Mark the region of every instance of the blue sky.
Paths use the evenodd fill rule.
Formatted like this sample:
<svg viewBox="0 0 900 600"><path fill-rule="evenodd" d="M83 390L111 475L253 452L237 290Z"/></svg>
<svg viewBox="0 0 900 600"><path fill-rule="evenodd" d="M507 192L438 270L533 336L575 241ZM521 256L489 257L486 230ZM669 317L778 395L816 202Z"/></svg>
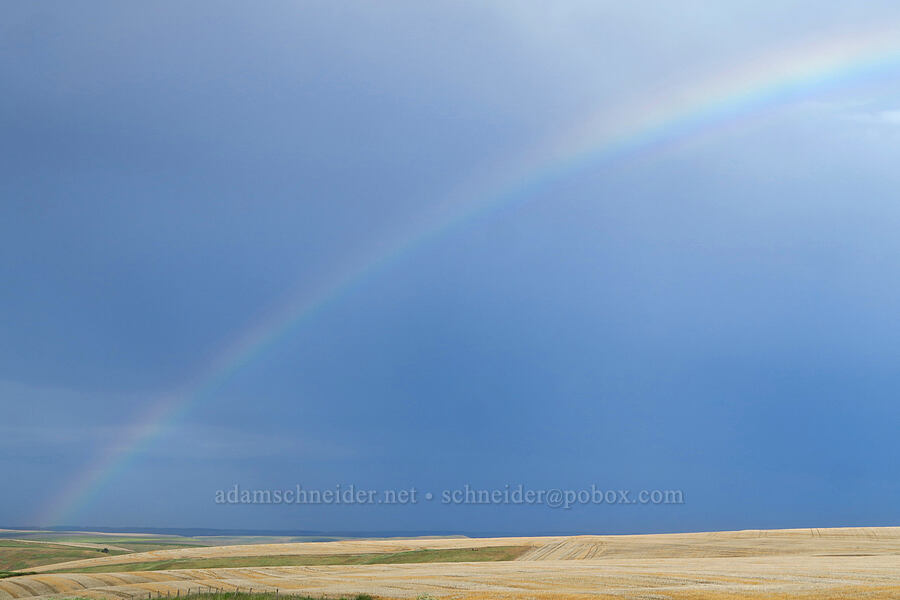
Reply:
<svg viewBox="0 0 900 600"><path fill-rule="evenodd" d="M164 426L86 501L65 511L63 524L333 530L429 530L586 533L897 524L900 325L896 313L900 260L897 153L900 142L900 67L884 67L622 161L573 169L498 210L464 220L380 266L271 345ZM158 398L190 381L216 353L295 294L314 289L346 264L369 260L435 214L478 203L481 182L593 115L614 115L814 37L830 39L900 23L900 9L890 2L679 2L666 3L340 3L5 3L0 33L0 276L0 461L8 491L0 496L0 525L35 525L69 482L111 448ZM481 487L681 489L687 501L679 506L579 506L570 510L515 506L215 506L214 491L237 483L247 487L414 487L435 492L468 484Z"/></svg>

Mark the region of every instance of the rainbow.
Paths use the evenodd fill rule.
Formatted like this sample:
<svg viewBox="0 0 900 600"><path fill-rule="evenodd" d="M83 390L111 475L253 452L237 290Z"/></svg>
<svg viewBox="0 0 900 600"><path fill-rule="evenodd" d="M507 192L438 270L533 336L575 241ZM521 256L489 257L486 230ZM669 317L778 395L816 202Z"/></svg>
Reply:
<svg viewBox="0 0 900 600"><path fill-rule="evenodd" d="M539 189L589 165L598 166L668 147L672 144L735 122L824 92L883 75L900 66L900 26L801 43L758 57L743 65L731 66L728 71L685 87L666 87L649 100L617 113L605 109L578 121L574 128L506 164L492 166L488 174L452 192L429 213L375 247L335 269L314 288L301 287L279 307L269 311L233 339L184 385L153 400L140 418L71 481L35 519L39 525L56 525L84 506L137 455L194 404L209 396L224 380L372 275L422 244L470 220L525 200Z"/></svg>

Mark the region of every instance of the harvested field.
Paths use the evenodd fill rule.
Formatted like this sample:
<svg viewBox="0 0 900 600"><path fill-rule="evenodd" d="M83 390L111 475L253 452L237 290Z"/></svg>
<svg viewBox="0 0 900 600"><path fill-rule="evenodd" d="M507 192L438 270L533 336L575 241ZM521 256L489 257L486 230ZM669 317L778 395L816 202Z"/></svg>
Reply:
<svg viewBox="0 0 900 600"><path fill-rule="evenodd" d="M315 595L345 595L367 593L388 598L413 598L424 592L443 598L483 599L520 597L553 599L584 598L726 599L743 598L799 598L820 599L856 597L883 599L900 597L900 559L896 556L856 557L790 557L691 559L527 561L472 563L246 568L96 574L45 574L0 580L0 599L44 597L65 594L96 598L105 597L140 598L148 594L183 594L202 585L222 589L270 589Z"/></svg>
<svg viewBox="0 0 900 600"><path fill-rule="evenodd" d="M832 600L852 598L875 600L900 599L900 528L849 528L845 529L753 531L633 536L586 536L542 538L391 540L354 541L312 544L286 544L295 556L299 546L306 547L307 556L325 556L340 548L361 547L395 553L398 547L461 547L532 546L519 559L493 562L279 566L116 572L116 565L107 563L108 573L45 573L0 580L0 600L70 596L138 599L157 594L175 596L206 587L228 590L279 590L284 593L336 596L366 593L386 598L414 598L423 593L442 598L482 600L512 598L532 598L549 600L618 598L668 600L732 600L737 598L779 600ZM220 556L247 556L248 548L265 551L262 546L185 549L171 552L219 551ZM132 559L157 552L107 558ZM75 561L73 565L97 561Z"/></svg>
<svg viewBox="0 0 900 600"><path fill-rule="evenodd" d="M425 549L402 552L386 552L366 554L348 554L326 555L313 554L297 555L254 556L196 559L181 559L162 561L118 564L114 567L117 572L236 567L337 565L380 564L434 563L441 562L480 562L513 560L529 550L529 546L493 546L484 548ZM65 570L69 572L108 572L110 568L104 565Z"/></svg>
<svg viewBox="0 0 900 600"><path fill-rule="evenodd" d="M647 558L730 557L780 555L873 554L900 554L900 527L858 528L759 530L673 534L496 538L425 538L240 545L170 549L114 556L106 556L39 567L31 570L41 572L99 567L112 567L119 564L192 559L211 559L267 556L340 555L406 552L410 551L479 548L503 546L532 546L532 550L525 552L518 560L579 560L599 558Z"/></svg>
<svg viewBox="0 0 900 600"><path fill-rule="evenodd" d="M67 562L31 569L36 572L41 572L98 567L110 567L109 571L115 571L115 565L142 562L194 559L215 559L241 557L304 556L350 555L406 552L422 550L466 549L505 546L538 546L567 539L562 537L507 538L455 538L424 538L369 540L351 540L332 542L311 542L276 544L259 544L171 549L115 556L105 556L94 559Z"/></svg>
<svg viewBox="0 0 900 600"><path fill-rule="evenodd" d="M900 554L900 527L878 528L853 528L754 530L673 534L602 536L574 536L539 546L522 556L519 560L577 560L608 557L630 558L727 557L780 555L874 554Z"/></svg>

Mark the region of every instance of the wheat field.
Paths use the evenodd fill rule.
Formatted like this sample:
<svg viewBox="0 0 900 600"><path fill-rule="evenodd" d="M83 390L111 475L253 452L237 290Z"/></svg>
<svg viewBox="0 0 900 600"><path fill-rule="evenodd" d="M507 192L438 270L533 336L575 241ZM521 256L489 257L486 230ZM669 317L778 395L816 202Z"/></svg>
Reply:
<svg viewBox="0 0 900 600"><path fill-rule="evenodd" d="M137 599L160 595L174 597L203 586L229 590L251 588L330 596L363 592L386 598L414 598L423 593L447 599L530 598L550 600L620 598L655 600L797 599L835 600L839 598L900 599L900 527L752 531L645 535L510 538L374 540L178 549L69 562L41 567L42 571L106 564L109 573L43 573L0 580L0 600L15 598L47 598L77 595L81 597ZM258 556L264 554L331 554L493 546L503 545L531 546L518 560L505 562L210 568L116 573L116 564L165 558Z"/></svg>

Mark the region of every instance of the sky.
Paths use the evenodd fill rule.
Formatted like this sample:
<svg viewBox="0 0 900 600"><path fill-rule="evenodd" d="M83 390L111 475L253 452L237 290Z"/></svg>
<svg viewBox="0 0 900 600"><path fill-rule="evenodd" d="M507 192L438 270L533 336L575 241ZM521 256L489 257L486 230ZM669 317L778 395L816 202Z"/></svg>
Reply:
<svg viewBox="0 0 900 600"><path fill-rule="evenodd" d="M4 2L0 34L0 438L0 526L63 525L348 531L431 531L529 533L621 533L898 524L900 440L898 293L900 203L900 60L831 79L611 157L581 151L601 144L605 130L632 132L648 110L696 97L750 65L774 71L802 51L900 26L896 2L676 2L156 2ZM680 490L685 501L671 505L458 505L439 502L442 491L476 488ZM417 489L438 499L403 505L222 505L214 494L237 485L243 489Z"/></svg>

